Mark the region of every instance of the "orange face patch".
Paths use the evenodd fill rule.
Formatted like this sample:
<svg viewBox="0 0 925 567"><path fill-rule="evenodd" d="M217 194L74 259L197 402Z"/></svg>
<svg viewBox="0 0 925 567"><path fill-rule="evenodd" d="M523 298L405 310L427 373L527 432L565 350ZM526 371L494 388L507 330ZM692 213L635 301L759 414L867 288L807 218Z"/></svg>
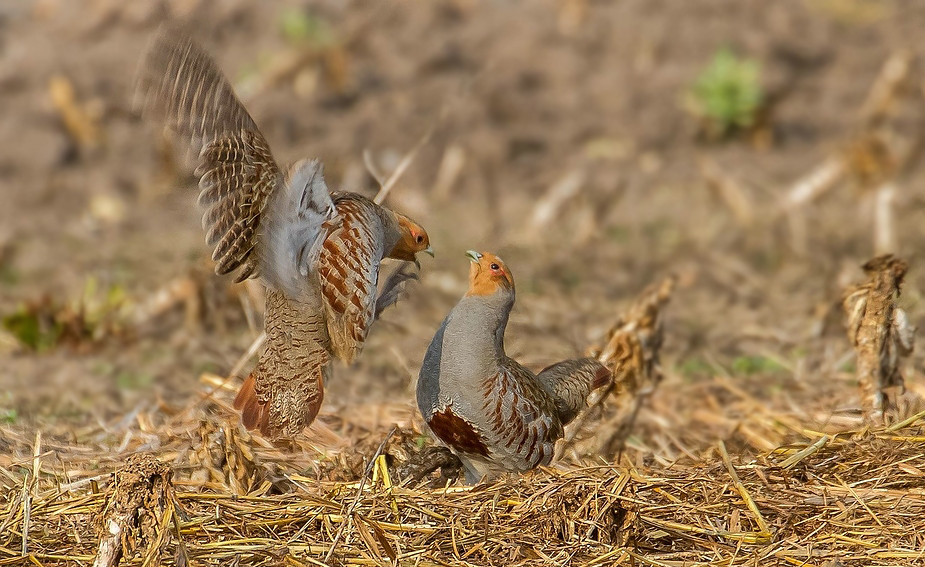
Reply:
<svg viewBox="0 0 925 567"><path fill-rule="evenodd" d="M490 252L479 253L470 251L466 253L472 262L470 266L469 283L469 290L467 295L492 295L500 289L511 290L515 287L511 272L500 258Z"/></svg>
<svg viewBox="0 0 925 567"><path fill-rule="evenodd" d="M401 235L401 239L389 255L391 258L408 261L415 261L417 253L424 252L428 253L432 255L432 251L430 247L429 236L425 229L407 217L396 214Z"/></svg>

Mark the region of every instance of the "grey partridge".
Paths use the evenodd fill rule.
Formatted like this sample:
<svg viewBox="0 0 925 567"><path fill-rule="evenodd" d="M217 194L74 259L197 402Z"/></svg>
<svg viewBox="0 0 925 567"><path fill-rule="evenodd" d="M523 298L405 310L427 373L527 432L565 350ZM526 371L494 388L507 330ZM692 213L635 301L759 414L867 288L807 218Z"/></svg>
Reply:
<svg viewBox="0 0 925 567"><path fill-rule="evenodd" d="M259 276L268 289L265 314L266 346L255 369L241 387L234 404L248 429L258 428L269 437L294 436L315 419L319 410L332 358L351 363L361 352L370 327L381 309L396 299L395 287L412 275L398 270L381 294L376 292L381 260L385 257L414 262L418 252L432 253L427 232L414 221L352 192L328 192L319 161L300 160L285 170L278 166L263 135L213 60L192 39L167 28L157 35L142 66L137 89L145 112L191 140L194 148L200 148L199 203L206 208L203 220L207 244L214 247L215 273L225 274L238 270L236 281Z"/></svg>
<svg viewBox="0 0 925 567"><path fill-rule="evenodd" d="M584 407L591 392L610 383L613 373L594 358L586 358L563 361L548 367L537 375L506 355L504 348L504 334L515 299L514 282L509 268L495 254L467 251L471 261L468 291L447 316L433 338L424 358L417 386L417 402L425 422L436 437L457 453L464 465L468 483L502 472L523 472L551 462L556 441L563 436L563 427Z"/></svg>

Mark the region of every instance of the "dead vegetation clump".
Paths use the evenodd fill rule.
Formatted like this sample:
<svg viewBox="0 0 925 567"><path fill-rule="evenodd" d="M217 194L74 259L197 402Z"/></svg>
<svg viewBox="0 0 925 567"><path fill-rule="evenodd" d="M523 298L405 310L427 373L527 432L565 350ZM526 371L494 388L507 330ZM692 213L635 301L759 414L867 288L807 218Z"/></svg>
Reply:
<svg viewBox="0 0 925 567"><path fill-rule="evenodd" d="M895 304L900 295L900 287L908 268L906 262L891 255L882 255L869 261L862 267L871 281L847 289L842 303L848 316L848 337L857 354L857 375L860 388L862 408L866 422L882 423L888 414L896 414L898 396L904 392L904 381L900 369L901 360L913 353L915 328L911 325L905 312Z"/></svg>
<svg viewBox="0 0 925 567"><path fill-rule="evenodd" d="M165 542L166 528L173 519L174 508L170 467L149 454L137 453L129 457L123 467L114 473L111 488L107 494L100 515L95 521L99 534L99 550L93 563L94 567L112 567L119 564L125 555L132 556L136 551L144 549L144 565L160 564L161 550Z"/></svg>
<svg viewBox="0 0 925 567"><path fill-rule="evenodd" d="M588 356L595 357L614 372L614 379L609 387L600 392L591 404L592 408L567 427L565 442L556 449L559 457L577 437L592 437L580 451L584 454L599 454L609 460L622 453L640 410L661 382L660 351L663 341L662 310L669 301L677 281L676 276L670 276L646 288L617 320L608 332L602 345L593 346L588 351ZM603 417L598 418L596 408L603 407Z"/></svg>

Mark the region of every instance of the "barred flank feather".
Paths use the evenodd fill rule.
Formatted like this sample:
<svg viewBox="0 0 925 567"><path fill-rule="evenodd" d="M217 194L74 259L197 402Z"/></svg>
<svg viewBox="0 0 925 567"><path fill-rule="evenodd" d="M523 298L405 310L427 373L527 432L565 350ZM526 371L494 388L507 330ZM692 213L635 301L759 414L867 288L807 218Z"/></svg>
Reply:
<svg viewBox="0 0 925 567"><path fill-rule="evenodd" d="M340 194L334 200L338 213L342 220L341 225L331 232L324 244L319 261L319 272L321 279L321 289L324 296L333 353L340 359L348 363L352 362L361 351L370 326L374 319L380 261L384 254L385 228L382 217L385 211L367 199L354 194Z"/></svg>

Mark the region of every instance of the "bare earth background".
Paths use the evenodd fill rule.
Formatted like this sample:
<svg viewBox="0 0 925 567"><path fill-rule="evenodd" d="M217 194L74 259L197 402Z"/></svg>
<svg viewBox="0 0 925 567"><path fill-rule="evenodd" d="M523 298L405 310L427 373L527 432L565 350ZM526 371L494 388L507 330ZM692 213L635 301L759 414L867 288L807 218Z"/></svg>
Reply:
<svg viewBox="0 0 925 567"><path fill-rule="evenodd" d="M858 425L858 397L839 299L843 286L864 279L859 266L874 254L870 192L844 181L803 209L808 220L802 242L776 209L793 184L843 147L858 124L859 111L888 58L903 50L915 59L924 54L925 5L909 1L818 0L426 1L226 1L6 0L0 11L0 315L80 303L103 310L118 296L129 321L164 294L181 297L140 322L36 351L0 340L0 415L10 436L81 443L81 430L110 436L114 458L127 429L152 427L200 401L204 372L225 376L255 337L246 288L211 275L189 158L171 150L132 108L132 80L148 39L164 19L183 22L226 70L282 163L308 155L324 160L329 186L373 194L378 187L363 165L364 150L387 173L433 128L433 132L387 201L427 226L437 257L422 259L421 281L374 329L358 364L335 369L319 423L344 441L369 435L377 443L394 421L414 422L413 390L423 352L441 319L464 291L468 248L497 252L513 270L519 296L506 339L508 353L535 368L582 352L601 338L618 314L644 287L674 272L681 282L665 313L664 382L641 414L631 444L631 459L697 459L714 453L719 439L744 458L801 437L795 422L821 432ZM719 48L727 46L761 63L763 89L775 102L760 132L723 143L706 143L684 105L684 95ZM925 191L917 162L897 185L894 252L911 262L901 301L915 326L925 324ZM744 224L701 173L706 161L739 186L755 216ZM312 16L311 45L296 44L283 33L289 11L306 7ZM544 198L570 184L577 189L546 220L539 213ZM74 108L91 122L86 140L74 135L61 108ZM921 349L907 366L907 385L913 394L923 390ZM922 72L913 62L911 95L921 100ZM74 92L69 104L55 104L68 83ZM215 397L227 405L237 380Z"/></svg>

